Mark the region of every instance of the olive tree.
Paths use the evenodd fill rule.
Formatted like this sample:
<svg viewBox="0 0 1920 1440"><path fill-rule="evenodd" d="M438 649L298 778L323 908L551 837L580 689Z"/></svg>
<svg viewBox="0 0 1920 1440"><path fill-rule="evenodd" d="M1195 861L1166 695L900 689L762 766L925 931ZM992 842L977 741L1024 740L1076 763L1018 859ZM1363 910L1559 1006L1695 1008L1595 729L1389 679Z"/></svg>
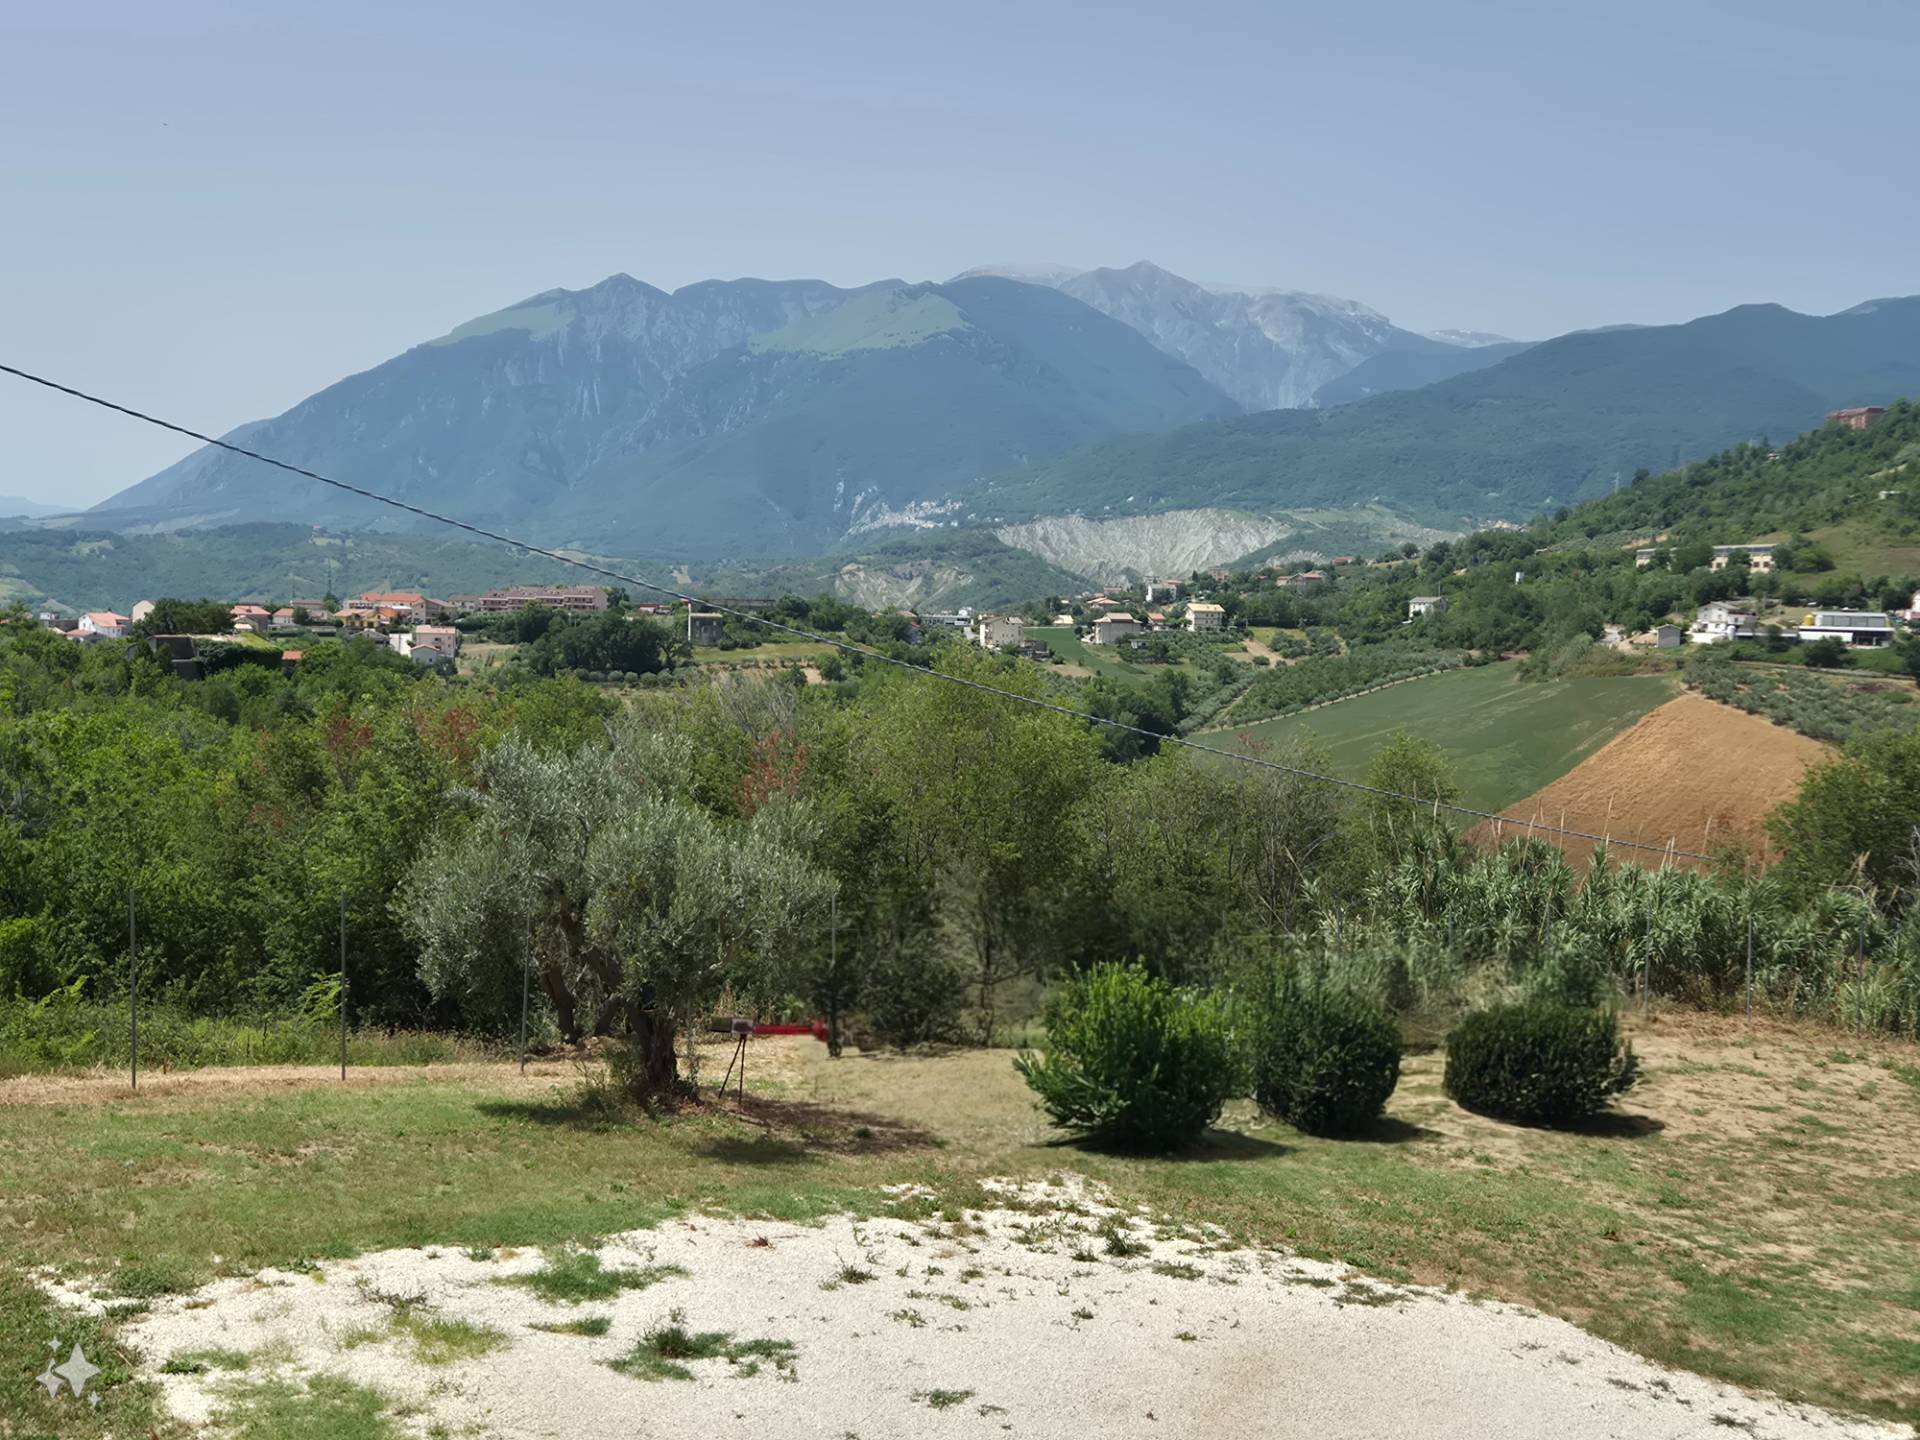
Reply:
<svg viewBox="0 0 1920 1440"><path fill-rule="evenodd" d="M606 744L552 752L510 735L479 764L479 782L418 859L400 901L421 949L422 976L437 995L453 995L471 1017L503 1019L517 1002L522 964L529 964L565 1038L598 1035L622 1036L632 1052L628 1073L649 1098L670 1092L677 1079L674 1041L680 1025L728 992L752 1002L778 995L803 938L821 922L833 883L804 859L808 816L799 803L770 804L744 823L716 818L685 794L685 745L629 726Z"/></svg>

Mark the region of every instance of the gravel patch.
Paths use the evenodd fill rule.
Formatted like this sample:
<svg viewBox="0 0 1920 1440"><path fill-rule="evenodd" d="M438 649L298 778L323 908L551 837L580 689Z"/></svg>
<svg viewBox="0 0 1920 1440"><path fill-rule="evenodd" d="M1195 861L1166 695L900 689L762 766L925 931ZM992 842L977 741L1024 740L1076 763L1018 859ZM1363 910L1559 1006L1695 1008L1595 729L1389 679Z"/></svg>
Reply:
<svg viewBox="0 0 1920 1440"><path fill-rule="evenodd" d="M603 1272L642 1272L646 1280L576 1304L547 1300L521 1280L547 1264L540 1251L401 1250L369 1254L306 1273L271 1270L160 1300L123 1330L181 1419L203 1423L219 1413L234 1372L164 1373L170 1359L218 1350L252 1356L244 1377L338 1375L388 1395L408 1432L584 1440L644 1434L882 1440L900 1435L1258 1437L1650 1437L1912 1437L1912 1428L1847 1419L1663 1369L1549 1316L1429 1289L1393 1286L1281 1252L1234 1247L1220 1230L1168 1226L1068 1176L1049 1186L991 1186L987 1206L952 1221L926 1215L929 1197L909 1186L894 1192L894 1215L802 1225L700 1216L610 1238L595 1250ZM708 1342L672 1364L692 1378L644 1378L661 1368L631 1360L649 1334L673 1323ZM414 1338L423 1317L499 1332L486 1353L432 1352ZM53 1287L67 1304L97 1306L80 1287Z"/></svg>

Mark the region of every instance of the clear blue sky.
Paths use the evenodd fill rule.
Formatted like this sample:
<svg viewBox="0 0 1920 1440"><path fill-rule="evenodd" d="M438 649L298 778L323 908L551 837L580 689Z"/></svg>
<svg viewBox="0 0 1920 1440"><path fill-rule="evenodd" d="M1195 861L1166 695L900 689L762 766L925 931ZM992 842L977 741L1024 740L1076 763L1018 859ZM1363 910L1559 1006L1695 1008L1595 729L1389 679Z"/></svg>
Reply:
<svg viewBox="0 0 1920 1440"><path fill-rule="evenodd" d="M667 288L710 276L939 279L977 263L1020 260L1122 265L1144 256L1187 275L1353 296L1413 328L1466 327L1532 337L1603 323L1673 321L1760 299L1825 313L1873 296L1920 292L1920 194L1911 175L1920 14L1908 0L1856 0L1842 10L1774 0L1575 4L1501 0L1064 5L977 0L968 6L735 0L725 6L417 0L413 4L83 0L8 8L0 24L0 356L217 430L281 410L326 383L527 294L624 271ZM0 493L87 504L175 459L188 447L0 377Z"/></svg>

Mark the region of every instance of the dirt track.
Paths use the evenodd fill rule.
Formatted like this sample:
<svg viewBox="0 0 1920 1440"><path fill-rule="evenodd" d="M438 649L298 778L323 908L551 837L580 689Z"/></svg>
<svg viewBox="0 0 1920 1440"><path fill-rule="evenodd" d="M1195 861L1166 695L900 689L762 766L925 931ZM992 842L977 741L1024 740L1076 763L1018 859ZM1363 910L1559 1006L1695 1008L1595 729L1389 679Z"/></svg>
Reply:
<svg viewBox="0 0 1920 1440"><path fill-rule="evenodd" d="M1833 753L1827 746L1770 722L1692 694L1683 694L1654 710L1559 779L1502 812L1507 822L1499 830L1510 836L1531 823L1555 825L1711 853L1732 842L1765 862L1775 858L1764 824L1766 814L1793 795L1806 768ZM1584 863L1594 847L1586 841L1568 840L1561 845L1571 858ZM1492 839L1496 826L1485 822L1473 830L1475 839ZM1646 851L1633 858L1652 859Z"/></svg>

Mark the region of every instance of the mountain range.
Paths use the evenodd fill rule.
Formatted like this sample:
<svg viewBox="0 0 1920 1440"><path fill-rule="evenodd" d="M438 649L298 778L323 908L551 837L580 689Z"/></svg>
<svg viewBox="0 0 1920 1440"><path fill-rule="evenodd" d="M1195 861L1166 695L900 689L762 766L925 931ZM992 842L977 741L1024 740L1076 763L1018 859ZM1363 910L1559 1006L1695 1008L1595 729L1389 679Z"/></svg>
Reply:
<svg viewBox="0 0 1920 1440"><path fill-rule="evenodd" d="M1058 292L989 276L935 285L888 281L848 291L814 281L711 281L667 293L621 274L583 291L549 291L468 324L237 432L248 446L405 500L540 538L662 557L816 554L849 533L884 525L1007 468L1127 431L1154 431L1241 411L1233 399L1129 328ZM210 447L97 506L102 522L125 525L297 517L324 524L393 525L393 516L349 495L263 472L257 463Z"/></svg>
<svg viewBox="0 0 1920 1440"><path fill-rule="evenodd" d="M1626 473L1708 453L1741 439L1803 431L1833 405L1880 402L1920 390L1920 299L1876 301L1824 318L1757 304L1676 326L1609 327L1528 345L1473 331L1417 335L1358 303L1304 294L1196 284L1145 262L1120 269L986 267L938 284L887 280L848 289L813 280L706 281L669 293L621 274L582 291L551 290L475 320L234 433L253 448L405 500L540 542L651 561L754 565L883 549L899 536L984 529L1069 571L1108 578L1115 566L1218 563L1260 546L1362 545L1512 518L1602 491ZM103 502L86 523L130 533L281 520L345 530L418 527L395 512L210 447ZM1115 530L1128 517L1173 517Z"/></svg>

